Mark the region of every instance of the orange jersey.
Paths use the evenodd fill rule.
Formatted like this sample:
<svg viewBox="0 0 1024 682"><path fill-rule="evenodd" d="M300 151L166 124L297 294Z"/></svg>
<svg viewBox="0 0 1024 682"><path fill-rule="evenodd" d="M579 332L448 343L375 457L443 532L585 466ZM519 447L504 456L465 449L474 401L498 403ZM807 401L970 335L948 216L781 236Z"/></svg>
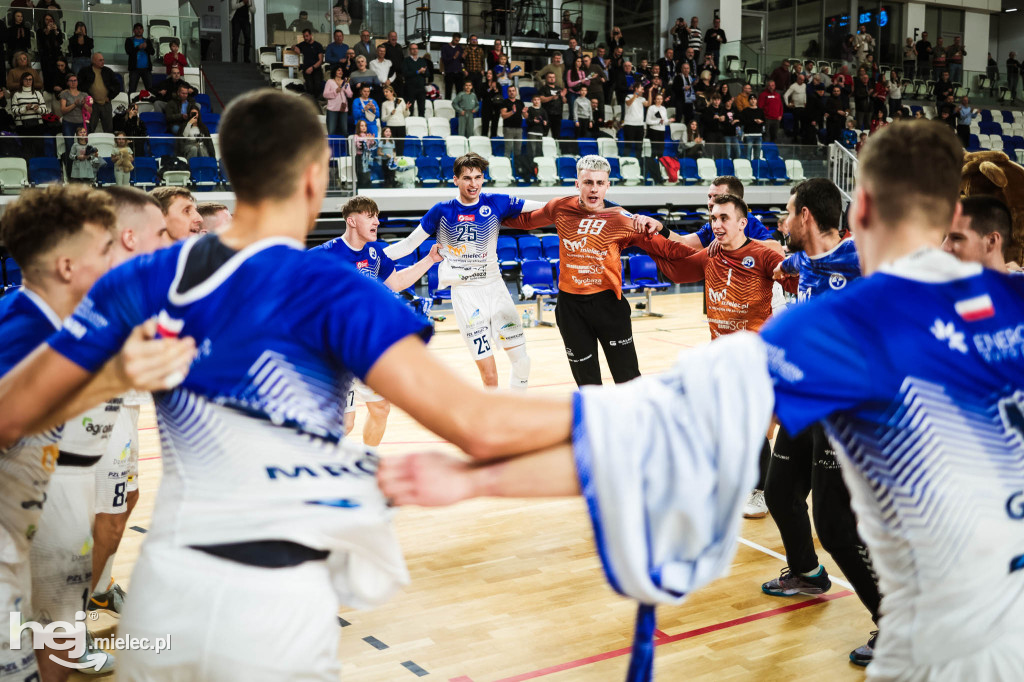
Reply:
<svg viewBox="0 0 1024 682"><path fill-rule="evenodd" d="M683 251L664 252L660 249L648 249L666 276L674 282L681 283L705 280L707 314L712 338L740 330L758 331L771 314L771 307L774 269L785 257L758 242L749 241L737 250L726 251L716 239L706 250L686 255Z"/></svg>
<svg viewBox="0 0 1024 682"><path fill-rule="evenodd" d="M608 206L595 212L590 212L581 206L578 195L550 200L544 208L506 221L504 225L518 229L534 229L554 224L560 239L559 248L559 290L575 294L592 294L611 289L621 299L622 278L621 251L636 243L643 246L644 236L633 229L631 215L620 206Z"/></svg>

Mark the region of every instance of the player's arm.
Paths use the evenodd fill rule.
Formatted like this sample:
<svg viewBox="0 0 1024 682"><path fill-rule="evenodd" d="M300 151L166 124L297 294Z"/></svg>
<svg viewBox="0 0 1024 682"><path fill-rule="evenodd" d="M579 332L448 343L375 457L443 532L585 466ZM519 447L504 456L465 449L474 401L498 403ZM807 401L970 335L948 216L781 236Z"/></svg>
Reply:
<svg viewBox="0 0 1024 682"><path fill-rule="evenodd" d="M794 277L798 276L797 262L797 254L793 254L780 262L774 269L772 273L773 280L782 280L790 277Z"/></svg>
<svg viewBox="0 0 1024 682"><path fill-rule="evenodd" d="M397 505L444 506L475 497L553 497L578 495L580 491L571 444L564 444L544 451L524 456L482 463L470 461L438 453L419 453L382 459L378 473L378 480L385 495Z"/></svg>
<svg viewBox="0 0 1024 682"><path fill-rule="evenodd" d="M627 245L637 245L652 257L663 274L675 283L687 283L700 281L705 278L704 271L707 258L707 250L699 246L695 248L681 243L675 240L666 239L660 235L647 236L642 235L629 241Z"/></svg>
<svg viewBox="0 0 1024 682"><path fill-rule="evenodd" d="M555 198L550 200L540 208L533 210L528 210L527 203L532 204L540 202L525 202L521 213L514 217L505 219L502 224L513 229L530 230L548 226L554 224L554 207L559 198Z"/></svg>
<svg viewBox="0 0 1024 682"><path fill-rule="evenodd" d="M406 289L418 282L434 264L439 263L443 258L440 253L440 248L438 244L434 244L428 255L416 263L404 269L394 271L383 283L393 291L398 292Z"/></svg>
<svg viewBox="0 0 1024 682"><path fill-rule="evenodd" d="M384 251L385 255L393 260L398 260L414 252L430 235L420 224L405 238L387 247Z"/></svg>
<svg viewBox="0 0 1024 682"><path fill-rule="evenodd" d="M670 231L668 238L669 240L694 249L700 249L704 247L700 239L695 232L683 235Z"/></svg>
<svg viewBox="0 0 1024 682"><path fill-rule="evenodd" d="M476 459L490 459L529 452L569 442L572 423L572 406L568 396L559 399L484 390L471 385L438 361L415 336L408 336L393 345L378 358L365 376L365 383L433 432L451 442Z"/></svg>

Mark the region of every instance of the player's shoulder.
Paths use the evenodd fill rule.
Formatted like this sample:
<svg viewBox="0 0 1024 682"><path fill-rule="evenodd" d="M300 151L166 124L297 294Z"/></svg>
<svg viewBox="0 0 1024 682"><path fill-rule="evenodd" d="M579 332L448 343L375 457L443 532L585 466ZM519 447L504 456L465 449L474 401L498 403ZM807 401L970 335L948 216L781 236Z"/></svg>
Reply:
<svg viewBox="0 0 1024 682"><path fill-rule="evenodd" d="M0 299L0 328L3 328L5 339L13 339L23 331L32 329L36 327L49 325L51 332L54 325L48 318L46 313L37 305L23 289L18 289Z"/></svg>

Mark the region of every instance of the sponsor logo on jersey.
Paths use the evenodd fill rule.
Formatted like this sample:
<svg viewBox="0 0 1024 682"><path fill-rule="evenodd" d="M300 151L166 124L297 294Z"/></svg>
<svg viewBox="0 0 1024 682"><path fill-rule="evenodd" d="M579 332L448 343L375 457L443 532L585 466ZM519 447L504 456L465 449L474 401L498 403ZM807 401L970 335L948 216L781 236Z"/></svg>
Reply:
<svg viewBox="0 0 1024 682"><path fill-rule="evenodd" d="M995 313L993 302L988 294L982 295L958 301L954 305L954 309L963 320L967 322L972 322L993 317Z"/></svg>
<svg viewBox="0 0 1024 682"><path fill-rule="evenodd" d="M483 317L479 308L475 309L471 315L469 320L471 323L479 320Z"/></svg>
<svg viewBox="0 0 1024 682"><path fill-rule="evenodd" d="M490 207L486 206L482 206L480 210L480 214L482 217L486 217L490 216L492 211L491 211Z"/></svg>
<svg viewBox="0 0 1024 682"><path fill-rule="evenodd" d="M476 218L475 214L459 214L457 217L457 221L461 223L464 222L475 222Z"/></svg>
<svg viewBox="0 0 1024 682"><path fill-rule="evenodd" d="M1010 327L991 332L984 332L973 335L972 339L975 347L987 362L999 362L1018 358L1024 355L1024 322L1014 327Z"/></svg>
<svg viewBox="0 0 1024 682"><path fill-rule="evenodd" d="M944 322L937 318L930 329L934 337L941 342L946 342L950 350L954 350L964 354L968 354L968 349L965 341L965 337L964 333L957 330L953 322Z"/></svg>
<svg viewBox="0 0 1024 682"><path fill-rule="evenodd" d="M369 268L369 261L367 260L357 261L356 266L358 270L363 270Z"/></svg>
<svg viewBox="0 0 1024 682"><path fill-rule="evenodd" d="M583 237L582 239L574 241L569 239L563 239L563 244L567 251L574 252L580 252L586 247L587 237Z"/></svg>
<svg viewBox="0 0 1024 682"><path fill-rule="evenodd" d="M713 303L721 303L725 301L727 294L727 288L723 288L722 290L715 290L709 287L707 290L708 300Z"/></svg>
<svg viewBox="0 0 1024 682"><path fill-rule="evenodd" d="M832 273L829 278L828 283L831 289L836 290L841 290L846 286L847 280L845 276L839 273Z"/></svg>
<svg viewBox="0 0 1024 682"><path fill-rule="evenodd" d="M369 257L372 259L376 260L377 258L377 253L375 247L370 247L369 250Z"/></svg>
<svg viewBox="0 0 1024 682"><path fill-rule="evenodd" d="M68 317L64 323L64 328L68 330L76 339L82 339L87 331L84 326L72 317Z"/></svg>
<svg viewBox="0 0 1024 682"><path fill-rule="evenodd" d="M500 330L512 329L516 327L516 323L514 322L509 322L501 326Z"/></svg>
<svg viewBox="0 0 1024 682"><path fill-rule="evenodd" d="M741 262L742 266L748 268L753 268L755 263L754 258L749 256L743 258Z"/></svg>
<svg viewBox="0 0 1024 682"><path fill-rule="evenodd" d="M1024 520L1024 490L1020 490L1011 494L1006 503L1006 509L1010 518L1014 520Z"/></svg>
<svg viewBox="0 0 1024 682"><path fill-rule="evenodd" d="M465 256L467 252L467 245L463 244L458 244L447 247L450 254L458 257Z"/></svg>

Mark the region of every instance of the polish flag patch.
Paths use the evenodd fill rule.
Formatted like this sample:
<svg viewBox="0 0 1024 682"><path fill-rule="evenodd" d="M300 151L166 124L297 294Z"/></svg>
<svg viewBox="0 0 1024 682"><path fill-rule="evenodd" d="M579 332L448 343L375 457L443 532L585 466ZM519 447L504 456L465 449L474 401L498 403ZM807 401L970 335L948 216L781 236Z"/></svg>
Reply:
<svg viewBox="0 0 1024 682"><path fill-rule="evenodd" d="M982 295L956 302L954 306L955 310L964 321L971 322L989 318L994 316L995 312L993 302L988 294Z"/></svg>
<svg viewBox="0 0 1024 682"><path fill-rule="evenodd" d="M163 309L158 315L157 322L157 336L161 338L176 338L180 335L185 321L173 318Z"/></svg>

